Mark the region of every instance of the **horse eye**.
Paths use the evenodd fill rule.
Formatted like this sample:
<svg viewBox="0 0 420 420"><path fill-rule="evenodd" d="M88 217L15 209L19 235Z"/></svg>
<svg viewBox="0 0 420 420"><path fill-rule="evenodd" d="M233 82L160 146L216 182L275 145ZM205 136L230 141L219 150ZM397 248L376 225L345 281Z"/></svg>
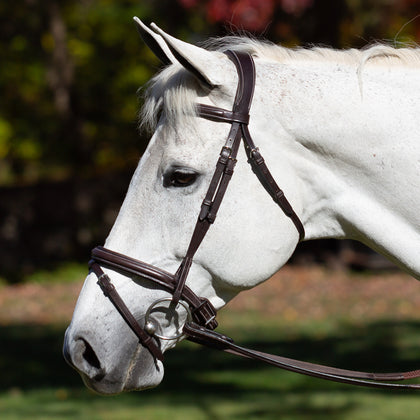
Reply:
<svg viewBox="0 0 420 420"><path fill-rule="evenodd" d="M180 188L190 186L197 180L198 174L191 170L183 168L174 168L166 173L163 178L163 183L164 187L176 187Z"/></svg>

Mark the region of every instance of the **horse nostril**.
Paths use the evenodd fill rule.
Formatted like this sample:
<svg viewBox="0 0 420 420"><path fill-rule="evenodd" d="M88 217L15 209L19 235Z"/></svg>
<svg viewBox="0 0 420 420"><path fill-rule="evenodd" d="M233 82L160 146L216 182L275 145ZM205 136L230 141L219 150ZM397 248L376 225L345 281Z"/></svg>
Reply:
<svg viewBox="0 0 420 420"><path fill-rule="evenodd" d="M86 341L86 340L82 339L81 340L84 344L84 350L82 355L86 362L91 366L97 369L100 369L101 367L99 360L90 344Z"/></svg>
<svg viewBox="0 0 420 420"><path fill-rule="evenodd" d="M86 339L80 336L73 338L70 333L66 332L63 348L63 355L68 364L82 374L82 377L89 380L100 381L105 377L106 373L105 369L101 365L101 363L94 349Z"/></svg>

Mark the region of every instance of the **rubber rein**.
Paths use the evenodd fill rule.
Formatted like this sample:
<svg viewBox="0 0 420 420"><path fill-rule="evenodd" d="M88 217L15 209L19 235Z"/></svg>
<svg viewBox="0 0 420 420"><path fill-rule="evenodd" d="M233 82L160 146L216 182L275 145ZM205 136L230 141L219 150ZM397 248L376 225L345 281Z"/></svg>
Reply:
<svg viewBox="0 0 420 420"><path fill-rule="evenodd" d="M197 296L185 283L195 254L210 227L214 222L235 167L237 155L242 139L251 168L265 189L295 226L298 231L300 240L304 239L305 233L303 225L284 194L275 181L253 141L248 129L249 115L255 84L255 66L252 57L246 53L227 51L227 55L235 65L238 73L238 86L232 111L201 104L197 106L199 116L213 121L230 123L231 127L227 140L220 153L213 176L204 199L187 252L175 274L169 273L157 267L102 247L94 248L89 266L98 278L99 285L140 341L143 346L147 348L156 360L163 360L159 339L174 340L184 337L191 341L236 355L261 361L280 368L314 377L342 383L378 388L397 389L420 389L420 384L397 384L389 382L411 379L420 377L420 370L397 373L372 373L340 369L287 358L252 350L238 345L229 337L214 331L217 326L216 311L208 299ZM114 270L128 276L137 276L151 281L172 295L172 298L159 299L152 303L146 313L144 325L139 324L118 293L107 274L102 270L101 266ZM173 311L182 306L188 315L181 334L169 337L157 334L158 328L150 316L151 312L159 307L163 301L170 301Z"/></svg>

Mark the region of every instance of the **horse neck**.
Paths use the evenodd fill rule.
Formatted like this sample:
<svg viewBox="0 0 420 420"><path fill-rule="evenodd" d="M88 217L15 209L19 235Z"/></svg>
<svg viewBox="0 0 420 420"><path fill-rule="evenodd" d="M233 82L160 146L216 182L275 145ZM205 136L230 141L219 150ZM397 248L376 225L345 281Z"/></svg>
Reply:
<svg viewBox="0 0 420 420"><path fill-rule="evenodd" d="M398 179L398 170L384 172L384 165L390 165L390 158L396 145L409 144L414 147L418 157L420 147L411 134L420 130L417 114L420 104L419 94L413 97L412 88L420 92L419 74L407 72L401 67L396 66L391 73L386 68L370 66L358 79L357 65L340 65L332 62L283 65L277 71L277 77L266 77L270 82L274 79L279 87L275 93L266 97L274 105L271 117L277 121L273 131L273 143L291 164L301 184L303 201L303 217L308 239L331 237L341 238L348 237L368 242L375 232L368 232L377 211L383 211L384 221L389 217L381 206L389 200L392 207L393 201L382 194L397 190L403 179ZM369 243L380 250L384 245ZM271 105L267 102L264 111ZM388 222L393 221L390 214Z"/></svg>

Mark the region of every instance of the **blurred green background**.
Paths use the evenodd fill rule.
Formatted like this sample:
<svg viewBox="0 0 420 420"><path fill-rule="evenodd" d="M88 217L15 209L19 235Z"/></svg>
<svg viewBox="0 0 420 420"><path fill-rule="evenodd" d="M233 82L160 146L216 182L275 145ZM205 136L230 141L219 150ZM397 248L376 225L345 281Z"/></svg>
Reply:
<svg viewBox="0 0 420 420"><path fill-rule="evenodd" d="M168 353L164 383L156 390L104 399L85 389L78 375L67 366L61 356L62 337L84 277L90 248L103 242L118 212L132 173L146 145L147 137L137 131L137 112L142 100L137 92L160 67L159 62L141 42L131 18L136 15L148 23L153 21L171 34L194 44L213 36L244 31L289 47L319 44L338 48L361 47L377 41L399 46L420 41L420 2L414 0L83 0L3 0L0 7L0 419L150 419L311 419L388 420L417 419L420 408L419 395L363 390L302 377L184 343ZM245 345L266 351L349 368L402 370L417 367L420 330L418 282L389 268L384 259L349 241L325 241L300 245L292 264L284 268L272 281L234 301L219 319L223 330ZM346 271L349 267L363 269L360 273ZM369 272L381 268L377 277Z"/></svg>
<svg viewBox="0 0 420 420"><path fill-rule="evenodd" d="M0 2L0 250L0 278L7 282L18 282L40 268L47 268L62 261L85 260L92 245L103 242L121 203L133 170L147 142L147 138L137 132L137 112L141 102L137 92L159 68L158 61L139 39L132 18L136 14L147 23L154 21L171 34L190 42L199 42L209 37L244 31L289 46L321 44L337 48L360 47L376 41L384 41L397 45L414 42L420 38L420 19L414 19L420 11L419 1L409 0L256 0L79 0L17 0ZM341 248L336 243L326 242L320 255L319 246L303 245L304 250L319 252L313 259L333 258Z"/></svg>
<svg viewBox="0 0 420 420"><path fill-rule="evenodd" d="M155 72L159 64L138 37L131 17L137 15L147 22L154 21L171 34L191 42L199 42L209 37L222 35L234 30L245 30L287 46L322 44L338 48L359 47L376 40L394 43L417 41L420 30L420 18L408 23L420 10L419 2L407 0L235 0L159 0L133 0L115 1L105 0L57 1L17 0L0 4L0 75L1 97L0 128L0 185L32 184L44 180L60 180L76 176L87 176L135 164L144 146L145 140L138 137L136 131L137 91Z"/></svg>

